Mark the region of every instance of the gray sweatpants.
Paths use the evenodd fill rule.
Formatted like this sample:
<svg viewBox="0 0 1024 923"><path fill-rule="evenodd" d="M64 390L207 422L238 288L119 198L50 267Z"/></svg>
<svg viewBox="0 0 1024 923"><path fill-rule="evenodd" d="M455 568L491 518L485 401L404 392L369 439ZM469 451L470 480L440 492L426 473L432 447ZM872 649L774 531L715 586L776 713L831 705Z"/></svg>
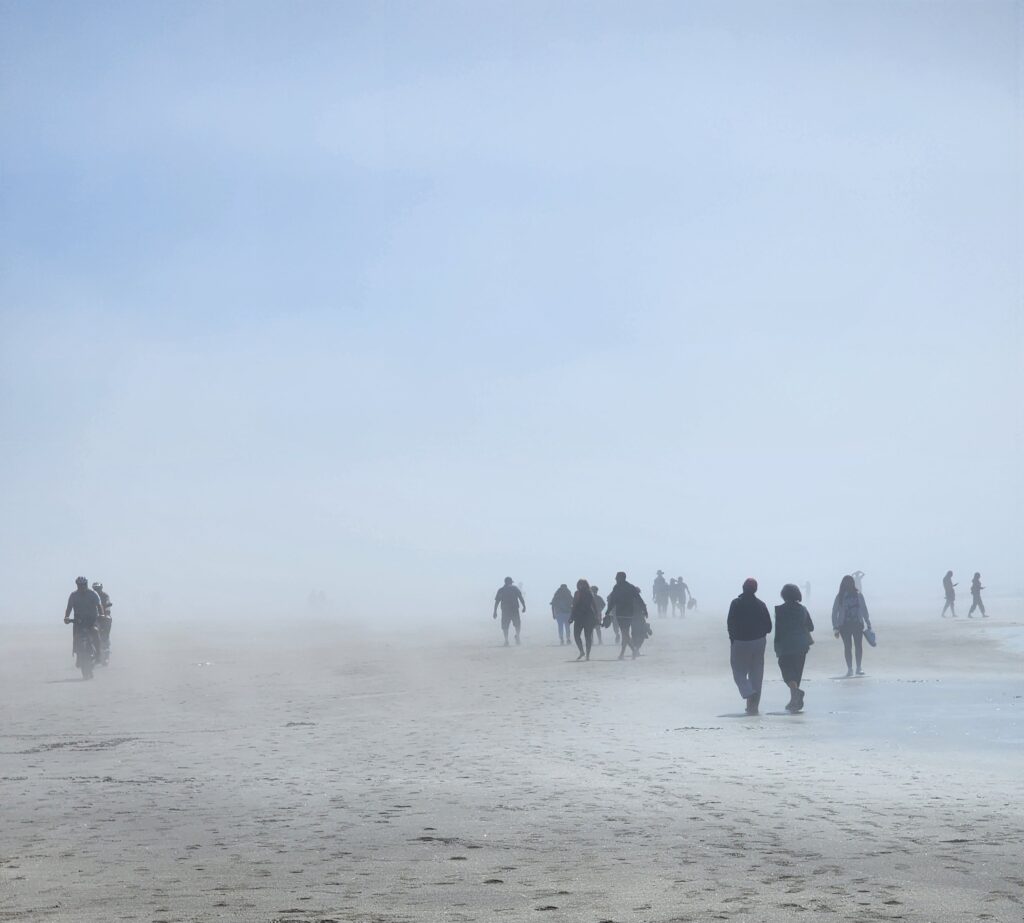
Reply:
<svg viewBox="0 0 1024 923"><path fill-rule="evenodd" d="M746 699L753 695L760 695L762 686L766 637L751 641L731 641L730 659L734 680L742 698Z"/></svg>

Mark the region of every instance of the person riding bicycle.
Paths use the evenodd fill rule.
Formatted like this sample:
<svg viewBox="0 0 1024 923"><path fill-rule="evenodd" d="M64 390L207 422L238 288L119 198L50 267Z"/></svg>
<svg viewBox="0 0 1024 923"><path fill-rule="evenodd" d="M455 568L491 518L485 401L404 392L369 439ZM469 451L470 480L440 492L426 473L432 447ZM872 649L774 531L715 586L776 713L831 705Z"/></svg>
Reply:
<svg viewBox="0 0 1024 923"><path fill-rule="evenodd" d="M97 624L101 643L102 665L108 665L110 656L110 635L112 624L112 618L111 614L112 604L109 594L104 591L102 583L97 581L92 584L92 588L100 598L101 604L101 612Z"/></svg>
<svg viewBox="0 0 1024 923"><path fill-rule="evenodd" d="M64 617L65 624L70 623L72 611L74 613L73 654L76 658L76 665L81 667L81 656L87 653L97 662L100 658L100 640L97 624L102 611L102 603L98 594L89 588L87 578L79 576L76 580L76 590L69 595L68 601Z"/></svg>

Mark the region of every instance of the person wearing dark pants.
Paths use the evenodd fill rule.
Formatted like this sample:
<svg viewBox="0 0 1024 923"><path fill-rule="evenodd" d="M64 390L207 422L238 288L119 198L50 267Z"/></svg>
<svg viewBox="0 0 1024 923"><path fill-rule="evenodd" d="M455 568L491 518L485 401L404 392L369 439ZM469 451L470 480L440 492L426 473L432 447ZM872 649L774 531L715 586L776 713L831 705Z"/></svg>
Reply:
<svg viewBox="0 0 1024 923"><path fill-rule="evenodd" d="M741 696L746 700L746 714L757 715L763 678L766 637L772 630L772 621L766 605L756 597L757 581L749 577L743 584L741 595L731 602L727 622L727 628L730 641L730 661L734 679Z"/></svg>
<svg viewBox="0 0 1024 923"><path fill-rule="evenodd" d="M581 578L577 583L577 588L573 598L570 620L573 624L574 639L579 652L578 660L585 659L589 661L592 647L594 626L597 618L597 612L595 600L588 582ZM585 648L583 641L585 636Z"/></svg>
<svg viewBox="0 0 1024 923"><path fill-rule="evenodd" d="M982 618L987 618L987 615L984 604L981 598L981 590L985 588L981 584L981 576L979 572L975 572L971 585L972 604L967 617L973 618L973 614L976 609L980 610Z"/></svg>
<svg viewBox="0 0 1024 923"><path fill-rule="evenodd" d="M621 639L621 647L618 659L623 661L627 647L631 649L633 659L638 658L640 648L646 637L647 629L646 619L648 611L638 588L627 582L625 572L617 572L615 586L607 597L607 612L617 621Z"/></svg>
<svg viewBox="0 0 1024 923"><path fill-rule="evenodd" d="M846 677L853 676L854 655L856 662L856 674L862 677L863 637L865 628L871 629L870 616L862 594L857 591L853 576L847 575L842 578L839 590L833 604L832 617L833 630L836 638L842 638L844 645L844 654L847 667Z"/></svg>
<svg viewBox="0 0 1024 923"><path fill-rule="evenodd" d="M809 612L802 604L802 593L795 584L787 584L780 590L784 604L775 607L775 624L774 647L783 680L790 689L790 701L784 708L795 714L803 709L804 693L800 688L807 653L813 641L811 635L814 628Z"/></svg>

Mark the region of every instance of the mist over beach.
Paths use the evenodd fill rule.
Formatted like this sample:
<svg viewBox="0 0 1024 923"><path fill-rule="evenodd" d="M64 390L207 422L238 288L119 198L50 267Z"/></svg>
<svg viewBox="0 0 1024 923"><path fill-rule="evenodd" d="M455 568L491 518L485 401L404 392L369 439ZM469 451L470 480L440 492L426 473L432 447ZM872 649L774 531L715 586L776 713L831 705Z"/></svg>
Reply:
<svg viewBox="0 0 1024 923"><path fill-rule="evenodd" d="M1020 920L1024 665L1024 328L1023 5L1019 2L445 3L0 3L0 574L9 665L0 675L0 921L439 921L563 919L576 921ZM735 644L761 644L726 616L755 593L774 623L764 642L763 687L745 689ZM795 687L777 658L783 585L798 587L809 619ZM650 611L619 609L589 652L575 631L592 594L604 605L622 571ZM516 623L499 591L508 576L527 605ZM689 594L659 608L658 572ZM96 648L81 607L98 582ZM643 641L616 643L620 615ZM552 602L564 583L576 622Z"/></svg>

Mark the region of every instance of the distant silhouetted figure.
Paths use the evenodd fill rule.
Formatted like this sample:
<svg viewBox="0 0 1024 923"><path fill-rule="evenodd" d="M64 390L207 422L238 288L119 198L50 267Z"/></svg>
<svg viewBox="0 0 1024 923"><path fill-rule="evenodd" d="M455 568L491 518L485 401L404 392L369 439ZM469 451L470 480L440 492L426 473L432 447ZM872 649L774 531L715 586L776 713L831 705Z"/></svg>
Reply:
<svg viewBox="0 0 1024 923"><path fill-rule="evenodd" d="M945 618L947 609L951 612L951 617L956 618L955 607L955 588L958 584L954 583L952 579L953 575L952 570L948 570L943 579L943 586L945 599L945 603L941 615Z"/></svg>
<svg viewBox="0 0 1024 923"><path fill-rule="evenodd" d="M677 593L679 601L679 618L685 617L685 613L688 608L694 608L695 604L688 586L680 575L676 580Z"/></svg>
<svg viewBox="0 0 1024 923"><path fill-rule="evenodd" d="M588 582L581 578L577 583L577 588L573 598L570 619L573 625L574 639L579 651L578 660L585 659L589 661L592 647L594 626L597 620L597 609L594 597ZM583 641L585 637L585 648Z"/></svg>
<svg viewBox="0 0 1024 923"><path fill-rule="evenodd" d="M599 594L599 589L596 585L592 585L591 590L594 597L595 603L596 618L594 627L598 645L603 645L602 632L602 617L606 607L606 601Z"/></svg>
<svg viewBox="0 0 1024 923"><path fill-rule="evenodd" d="M664 571L658 570L652 589L652 597L656 605L659 619L667 617L667 612L669 601L669 587L664 575Z"/></svg>
<svg viewBox="0 0 1024 923"><path fill-rule="evenodd" d="M110 596L104 590L102 582L93 582L92 587L93 591L98 595L101 601L101 611L97 621L97 626L99 633L101 645L101 662L104 666L109 664L111 648L110 636L112 625L112 602Z"/></svg>
<svg viewBox="0 0 1024 923"><path fill-rule="evenodd" d="M813 641L811 636L814 626L808 611L802 604L801 590L794 584L786 584L780 591L784 604L775 607L775 626L774 647L783 680L791 690L790 702L784 708L796 714L804 708L804 693L800 688L807 653Z"/></svg>
<svg viewBox="0 0 1024 923"><path fill-rule="evenodd" d="M987 615L984 604L981 598L981 590L985 588L981 584L981 576L979 572L975 572L971 585L972 604L968 614L971 618L976 609L980 610L982 617L987 619Z"/></svg>
<svg viewBox="0 0 1024 923"><path fill-rule="evenodd" d="M568 589L567 584L562 584L556 591L550 603L553 617L557 624L560 644L571 644L571 636L569 624L573 602L573 593Z"/></svg>
<svg viewBox="0 0 1024 923"><path fill-rule="evenodd" d="M496 592L493 618L497 619L499 604L501 609L501 625L504 636L504 645L509 646L508 634L510 625L515 627L515 643L520 645L520 632L521 628L520 609L525 613L526 607L524 598L519 588L515 586L511 577L505 577L503 586Z"/></svg>
<svg viewBox="0 0 1024 923"><path fill-rule="evenodd" d="M855 587L858 592L863 592L862 587L862 582L865 572L858 570L853 572L852 576L854 580Z"/></svg>
<svg viewBox="0 0 1024 923"><path fill-rule="evenodd" d="M746 714L757 715L762 688L766 637L772 631L772 620L766 605L755 596L758 585L754 578L749 578L743 582L741 595L732 601L727 618L727 628L730 641L730 661L734 679L741 696L746 700Z"/></svg>
<svg viewBox="0 0 1024 923"><path fill-rule="evenodd" d="M87 578L79 576L75 579L76 589L69 596L64 617L65 625L73 620L73 654L76 658L76 666L81 667L84 658L90 658L87 663L101 659L101 644L97 625L102 611L102 603L98 594L89 588Z"/></svg>
<svg viewBox="0 0 1024 923"><path fill-rule="evenodd" d="M846 677L853 676L853 652L855 651L857 676L862 675L863 637L865 628L871 629L870 618L864 597L857 589L852 575L846 575L842 579L832 610L832 622L835 638L842 637L844 645L844 654L847 667Z"/></svg>
<svg viewBox="0 0 1024 923"><path fill-rule="evenodd" d="M621 641L619 660L624 659L627 647L631 648L633 660L637 658L641 646L646 638L648 610L638 588L627 582L625 572L617 572L615 586L608 596L607 601L608 611L617 619Z"/></svg>
<svg viewBox="0 0 1024 923"><path fill-rule="evenodd" d="M806 581L803 588L804 592L803 593L804 598L809 600L811 593L811 583L808 581Z"/></svg>

